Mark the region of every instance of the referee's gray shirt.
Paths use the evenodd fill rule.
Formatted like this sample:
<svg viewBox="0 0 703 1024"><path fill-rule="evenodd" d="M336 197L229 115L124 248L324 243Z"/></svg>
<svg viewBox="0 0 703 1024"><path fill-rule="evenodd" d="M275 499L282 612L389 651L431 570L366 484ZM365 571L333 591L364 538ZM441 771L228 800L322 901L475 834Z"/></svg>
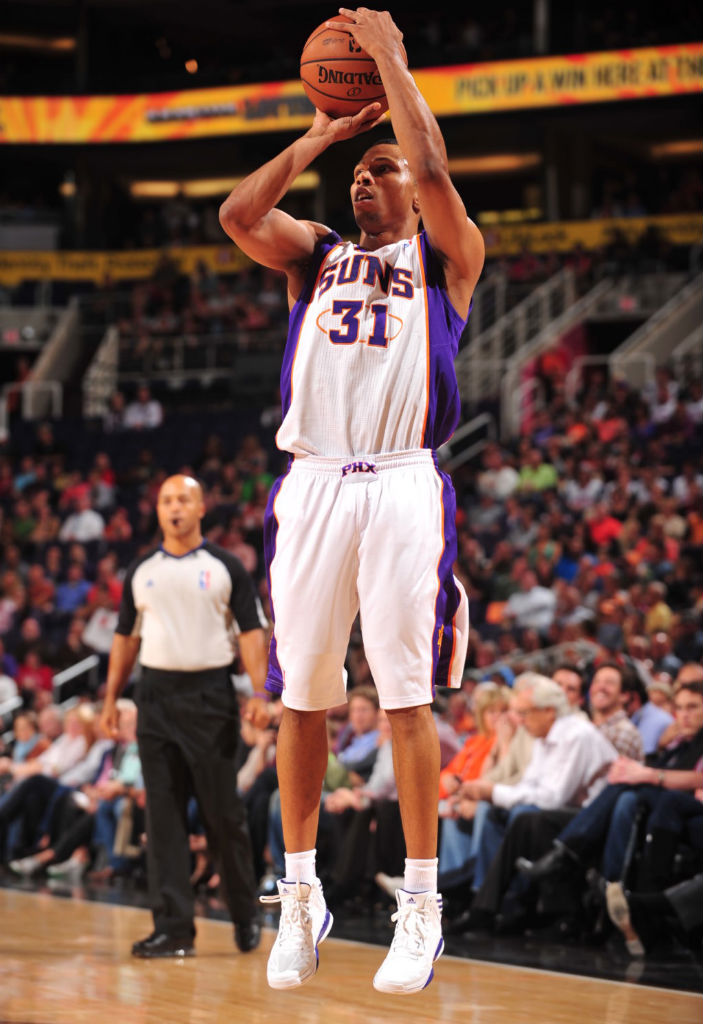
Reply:
<svg viewBox="0 0 703 1024"><path fill-rule="evenodd" d="M240 561L229 552L204 540L201 545L182 556L171 555L161 547L150 551L130 564L126 574L116 631L120 635L141 637L140 663L145 667L169 671L195 671L230 666L234 657L234 639L237 631L245 632L266 627L267 623L251 578Z"/></svg>

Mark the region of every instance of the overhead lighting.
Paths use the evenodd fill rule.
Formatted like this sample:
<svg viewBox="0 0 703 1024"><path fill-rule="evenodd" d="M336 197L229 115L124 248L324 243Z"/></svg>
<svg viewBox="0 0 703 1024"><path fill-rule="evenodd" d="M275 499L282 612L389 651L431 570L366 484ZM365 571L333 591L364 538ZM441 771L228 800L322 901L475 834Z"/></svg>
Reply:
<svg viewBox="0 0 703 1024"><path fill-rule="evenodd" d="M685 139L655 144L650 147L650 156L655 159L696 155L700 155L703 151L703 140L699 139Z"/></svg>
<svg viewBox="0 0 703 1024"><path fill-rule="evenodd" d="M529 169L540 165L543 157L538 153L504 153L502 154L488 154L479 156L454 158L449 160L449 172L454 175L483 175L491 173L513 173Z"/></svg>
<svg viewBox="0 0 703 1024"><path fill-rule="evenodd" d="M189 74L193 74L197 73L199 65L197 59L190 59L185 61L185 69Z"/></svg>
<svg viewBox="0 0 703 1024"><path fill-rule="evenodd" d="M134 181L129 184L130 195L136 199L166 199L181 195L190 198L203 198L227 195L238 184L242 181L243 177L231 178L205 178L180 181L172 180L146 180ZM307 170L297 177L289 188L293 191L310 191L316 189L320 183L319 173Z"/></svg>
<svg viewBox="0 0 703 1024"><path fill-rule="evenodd" d="M75 37L50 37L38 36L22 33L14 33L0 32L0 48L9 49L21 49L44 53L70 53L76 49L77 41Z"/></svg>

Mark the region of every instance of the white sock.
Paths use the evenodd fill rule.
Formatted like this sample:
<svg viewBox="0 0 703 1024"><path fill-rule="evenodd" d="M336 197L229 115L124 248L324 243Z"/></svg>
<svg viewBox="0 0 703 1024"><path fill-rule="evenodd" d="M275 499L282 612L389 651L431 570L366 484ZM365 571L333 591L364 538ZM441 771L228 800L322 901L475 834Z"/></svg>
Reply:
<svg viewBox="0 0 703 1024"><path fill-rule="evenodd" d="M285 881L299 881L304 883L313 884L316 878L316 849L293 853L285 852Z"/></svg>
<svg viewBox="0 0 703 1024"><path fill-rule="evenodd" d="M426 892L437 892L438 858L428 859L405 859L404 883L403 887L406 891L415 893Z"/></svg>

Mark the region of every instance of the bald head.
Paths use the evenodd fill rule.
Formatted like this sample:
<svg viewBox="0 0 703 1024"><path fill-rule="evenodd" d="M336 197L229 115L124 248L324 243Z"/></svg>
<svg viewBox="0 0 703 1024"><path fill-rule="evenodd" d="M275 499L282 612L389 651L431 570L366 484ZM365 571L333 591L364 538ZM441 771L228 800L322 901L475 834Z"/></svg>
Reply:
<svg viewBox="0 0 703 1024"><path fill-rule="evenodd" d="M157 516L164 537L163 546L168 553L180 556L197 547L202 541L201 522L205 512L204 496L201 485L193 477L179 474L167 478L160 487L157 500Z"/></svg>
<svg viewBox="0 0 703 1024"><path fill-rule="evenodd" d="M204 497L201 485L195 478L187 475L177 474L167 478L160 487L157 500L161 500L162 494L166 491L170 492L187 490L196 495L197 500L203 501Z"/></svg>

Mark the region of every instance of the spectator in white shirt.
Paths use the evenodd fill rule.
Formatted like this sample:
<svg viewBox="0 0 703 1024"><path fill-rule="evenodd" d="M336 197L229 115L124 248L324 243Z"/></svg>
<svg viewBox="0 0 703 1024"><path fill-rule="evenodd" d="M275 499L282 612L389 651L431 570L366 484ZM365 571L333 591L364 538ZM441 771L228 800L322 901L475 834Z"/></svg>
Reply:
<svg viewBox="0 0 703 1024"><path fill-rule="evenodd" d="M563 497L569 509L575 512L581 512L590 507L599 500L604 486L602 479L596 474L592 466L588 463L582 461L579 465L575 478L568 480L565 484L562 491Z"/></svg>
<svg viewBox="0 0 703 1024"><path fill-rule="evenodd" d="M520 579L520 590L512 594L507 601L505 609L505 617L513 622L518 629L533 629L541 634L545 634L553 623L556 609L556 594L550 589L538 584L536 574L530 569L524 571Z"/></svg>
<svg viewBox="0 0 703 1024"><path fill-rule="evenodd" d="M591 801L605 786L607 769L618 757L616 749L596 726L578 715L569 713L569 705L562 687L551 679L536 673L524 673L515 680L519 690L512 701L513 710L520 717L534 741L530 760L522 778L514 784L495 783L483 778L464 785L468 799L491 801L495 811L484 818L484 826L478 845L472 888L480 889L505 833L512 820L525 811L540 809L546 810L581 806Z"/></svg>
<svg viewBox="0 0 703 1024"><path fill-rule="evenodd" d="M141 385L138 389L135 399L127 405L124 413L123 424L126 429L154 429L162 424L163 418L163 411L161 403L152 397L149 388L145 385Z"/></svg>
<svg viewBox="0 0 703 1024"><path fill-rule="evenodd" d="M69 515L62 525L59 532L59 540L63 542L73 542L88 543L102 538L105 530L105 523L102 515L91 507L91 499L89 494L81 494L76 500L76 510Z"/></svg>
<svg viewBox="0 0 703 1024"><path fill-rule="evenodd" d="M477 488L481 495L488 496L498 501L503 501L512 495L517 489L519 482L519 473L506 462L503 454L498 446L492 445L484 450L483 459L484 470L477 477Z"/></svg>
<svg viewBox="0 0 703 1024"><path fill-rule="evenodd" d="M69 709L64 716L62 732L43 753L35 759L10 766L10 771L15 782L35 774L43 774L62 780L63 776L74 768L86 755L95 739L95 713L90 705L79 705Z"/></svg>

